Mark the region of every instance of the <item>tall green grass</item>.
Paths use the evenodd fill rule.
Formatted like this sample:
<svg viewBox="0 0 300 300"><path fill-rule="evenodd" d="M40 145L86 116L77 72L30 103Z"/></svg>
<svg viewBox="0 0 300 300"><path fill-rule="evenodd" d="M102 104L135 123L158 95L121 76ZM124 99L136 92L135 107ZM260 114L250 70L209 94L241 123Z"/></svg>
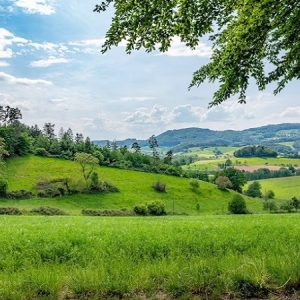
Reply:
<svg viewBox="0 0 300 300"><path fill-rule="evenodd" d="M77 299L134 298L138 299L159 297L191 299L196 296L208 299L218 299L226 295L259 298L272 294L291 293L300 286L300 222L298 215L254 215L250 216L213 216L191 217L133 218L53 217L0 217L0 299Z"/></svg>

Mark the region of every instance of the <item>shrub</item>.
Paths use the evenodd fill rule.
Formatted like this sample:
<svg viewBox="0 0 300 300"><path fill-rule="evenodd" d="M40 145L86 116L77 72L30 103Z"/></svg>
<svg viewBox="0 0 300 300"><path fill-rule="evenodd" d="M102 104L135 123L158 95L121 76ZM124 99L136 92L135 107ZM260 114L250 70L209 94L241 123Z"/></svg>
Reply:
<svg viewBox="0 0 300 300"><path fill-rule="evenodd" d="M151 187L156 191L162 193L166 192L166 184L162 183L159 181L158 181Z"/></svg>
<svg viewBox="0 0 300 300"><path fill-rule="evenodd" d="M226 190L227 188L231 188L232 186L232 184L228 177L224 176L220 176L216 179L215 183L218 187L218 188L222 190Z"/></svg>
<svg viewBox="0 0 300 300"><path fill-rule="evenodd" d="M129 216L133 215L133 212L129 210L125 209L117 210L95 210L85 209L80 212L84 215L89 216Z"/></svg>
<svg viewBox="0 0 300 300"><path fill-rule="evenodd" d="M293 206L296 211L297 212L300 207L300 200L295 197L294 196L291 200Z"/></svg>
<svg viewBox="0 0 300 300"><path fill-rule="evenodd" d="M165 205L164 203L159 201L154 201L156 202L148 203L147 206L148 214L154 216L159 216L166 215L166 210Z"/></svg>
<svg viewBox="0 0 300 300"><path fill-rule="evenodd" d="M197 203L196 206L196 210L199 211L200 211L200 203Z"/></svg>
<svg viewBox="0 0 300 300"><path fill-rule="evenodd" d="M191 189L195 192L199 190L200 186L199 181L197 180L191 180L190 183Z"/></svg>
<svg viewBox="0 0 300 300"><path fill-rule="evenodd" d="M0 207L0 215L22 215L22 213L18 208L10 207Z"/></svg>
<svg viewBox="0 0 300 300"><path fill-rule="evenodd" d="M274 199L275 197L275 193L271 190L270 190L266 192L264 196L265 199Z"/></svg>
<svg viewBox="0 0 300 300"><path fill-rule="evenodd" d="M0 197L5 197L7 192L8 187L8 183L4 180L0 180Z"/></svg>
<svg viewBox="0 0 300 300"><path fill-rule="evenodd" d="M64 191L63 193L62 189L58 188L49 188L49 189L42 191L38 192L38 194L37 195L42 198L54 198L59 197L64 195Z"/></svg>
<svg viewBox="0 0 300 300"><path fill-rule="evenodd" d="M246 205L246 203L243 197L242 196L237 194L238 195L234 195L231 201L229 202L228 207L229 212L233 214L247 214L248 212Z"/></svg>
<svg viewBox="0 0 300 300"><path fill-rule="evenodd" d="M276 204L275 200L271 199L266 199L265 201L264 199L263 205L263 209L266 210L273 211L277 211L278 208Z"/></svg>
<svg viewBox="0 0 300 300"><path fill-rule="evenodd" d="M41 207L35 208L30 211L31 213L36 214L48 216L59 215L66 215L68 214L57 208L50 207L46 206Z"/></svg>
<svg viewBox="0 0 300 300"><path fill-rule="evenodd" d="M38 148L36 149L35 150L35 155L40 156L44 156L42 157L48 156L48 153L45 148Z"/></svg>
<svg viewBox="0 0 300 300"><path fill-rule="evenodd" d="M148 214L148 210L146 206L144 205L139 205L135 206L133 210L135 213L135 214L144 216Z"/></svg>
<svg viewBox="0 0 300 300"><path fill-rule="evenodd" d="M281 210L289 212L289 213L293 211L294 208L292 200L290 200L285 202L280 206L280 208Z"/></svg>
<svg viewBox="0 0 300 300"><path fill-rule="evenodd" d="M259 182L255 181L254 182L250 184L246 192L245 193L247 196L255 198L261 198L262 196L261 188L261 184Z"/></svg>
<svg viewBox="0 0 300 300"><path fill-rule="evenodd" d="M24 190L21 190L17 191L7 192L6 197L10 199L18 199L16 200L28 199L32 198L34 196L32 192L30 191Z"/></svg>
<svg viewBox="0 0 300 300"><path fill-rule="evenodd" d="M97 189L99 186L99 178L98 173L94 172L91 174L90 181L91 179L90 188L92 190L97 190Z"/></svg>

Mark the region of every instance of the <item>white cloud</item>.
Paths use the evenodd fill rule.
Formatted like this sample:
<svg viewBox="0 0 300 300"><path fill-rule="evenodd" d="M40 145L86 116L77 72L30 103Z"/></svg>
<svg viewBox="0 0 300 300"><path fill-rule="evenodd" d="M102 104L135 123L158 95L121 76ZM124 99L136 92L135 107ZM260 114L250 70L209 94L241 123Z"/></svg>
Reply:
<svg viewBox="0 0 300 300"><path fill-rule="evenodd" d="M57 64L65 64L69 62L69 60L65 58L59 57L49 57L48 59L40 60L31 62L31 66L33 67L44 68Z"/></svg>
<svg viewBox="0 0 300 300"><path fill-rule="evenodd" d="M192 49L188 47L182 42L181 42L180 38L176 37L172 40L171 46L167 52L161 54L164 55L176 57L188 57L192 56L205 57L210 57L212 53L212 50L210 46L202 42L199 42L199 43L195 49Z"/></svg>
<svg viewBox="0 0 300 300"><path fill-rule="evenodd" d="M19 78L3 72L0 72L0 81L3 81L8 83L11 84L23 85L27 86L40 85L52 85L52 82L46 80L38 79L20 78Z"/></svg>
<svg viewBox="0 0 300 300"><path fill-rule="evenodd" d="M97 47L101 47L105 40L106 39L86 39L88 40L72 41L68 43L70 46L83 47L92 46Z"/></svg>
<svg viewBox="0 0 300 300"><path fill-rule="evenodd" d="M55 13L55 10L49 0L18 0L15 2L15 6L16 6L23 9L26 13L32 14L51 15Z"/></svg>
<svg viewBox="0 0 300 300"><path fill-rule="evenodd" d="M136 102L141 102L154 100L156 99L155 97L147 96L128 96L124 97L121 97L120 100L124 102L131 102L129 101Z"/></svg>
<svg viewBox="0 0 300 300"><path fill-rule="evenodd" d="M5 61L0 61L0 67L8 67L9 65L10 64Z"/></svg>
<svg viewBox="0 0 300 300"><path fill-rule="evenodd" d="M284 110L284 111L279 114L280 117L297 118L299 118L300 116L300 106L297 106L293 107L289 107Z"/></svg>
<svg viewBox="0 0 300 300"><path fill-rule="evenodd" d="M176 123L196 123L200 122L204 115L206 110L204 108L188 104L186 105L180 105L174 108L172 112L173 116L172 121Z"/></svg>

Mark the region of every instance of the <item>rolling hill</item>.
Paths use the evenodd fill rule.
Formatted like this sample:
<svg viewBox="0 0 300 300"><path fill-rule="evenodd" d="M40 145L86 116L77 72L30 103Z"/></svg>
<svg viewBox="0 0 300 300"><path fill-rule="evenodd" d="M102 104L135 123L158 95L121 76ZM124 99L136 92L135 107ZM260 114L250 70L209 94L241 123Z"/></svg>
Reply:
<svg viewBox="0 0 300 300"><path fill-rule="evenodd" d="M264 145L273 145L289 147L292 144L285 145L283 144L298 141L300 138L300 123L285 123L287 124L270 125L238 131L232 130L218 131L200 128L189 128L174 130L169 130L157 136L158 143L160 147L171 148L176 151L183 151L193 147L226 146L240 146L261 144ZM126 139L128 140L118 141L117 144L123 146L125 145L130 146L134 141L138 141L142 147L147 146L147 140ZM107 144L107 140L103 141L93 141L97 144L103 146Z"/></svg>
<svg viewBox="0 0 300 300"><path fill-rule="evenodd" d="M234 192L224 192L219 190L215 185L204 182L200 182L200 192L196 193L191 190L188 179L176 177L103 167L98 167L97 170L99 174L100 178L111 182L120 189L120 193L110 193L94 195L78 195L47 199L34 198L32 199L19 201L15 200L1 200L0 206L11 206L30 209L37 206L46 205L63 209L71 214L78 215L83 208L96 209L112 209L131 208L137 204L143 204L151 201L160 200L165 202L168 211L172 211L174 206L174 211L180 213L184 212L190 214L210 214L226 212L228 202L231 198ZM76 181L81 178L80 168L78 164L74 162L59 159L28 156L9 160L7 164L7 178L10 190L17 190L24 189L34 191L36 183L43 179L49 179L69 177ZM159 193L154 191L151 186L158 180L167 184L167 193ZM253 211L261 211L262 207L260 200L247 199L249 208ZM200 207L200 213L196 209L196 205L199 201Z"/></svg>

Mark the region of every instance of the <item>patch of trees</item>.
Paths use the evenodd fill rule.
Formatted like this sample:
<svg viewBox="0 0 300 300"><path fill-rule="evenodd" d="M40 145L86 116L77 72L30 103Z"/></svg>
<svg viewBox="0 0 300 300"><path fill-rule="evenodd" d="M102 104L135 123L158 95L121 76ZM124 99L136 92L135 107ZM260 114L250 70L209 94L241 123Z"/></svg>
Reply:
<svg viewBox="0 0 300 300"><path fill-rule="evenodd" d="M300 170L292 166L288 166L287 168L283 167L281 169L277 170L271 170L267 168L263 168L252 172L244 172L245 176L246 177L248 181L261 180L261 179L276 178L294 176L299 176L300 174Z"/></svg>
<svg viewBox="0 0 300 300"><path fill-rule="evenodd" d="M216 173L214 182L219 186L220 189L226 189L228 188L236 191L240 193L242 192L243 185L244 186L247 182L247 180L243 172L239 170L233 168L230 168L226 169Z"/></svg>
<svg viewBox="0 0 300 300"><path fill-rule="evenodd" d="M234 152L234 156L237 157L277 157L278 155L278 153L274 150L270 148L263 146L246 146L248 147L244 147Z"/></svg>

